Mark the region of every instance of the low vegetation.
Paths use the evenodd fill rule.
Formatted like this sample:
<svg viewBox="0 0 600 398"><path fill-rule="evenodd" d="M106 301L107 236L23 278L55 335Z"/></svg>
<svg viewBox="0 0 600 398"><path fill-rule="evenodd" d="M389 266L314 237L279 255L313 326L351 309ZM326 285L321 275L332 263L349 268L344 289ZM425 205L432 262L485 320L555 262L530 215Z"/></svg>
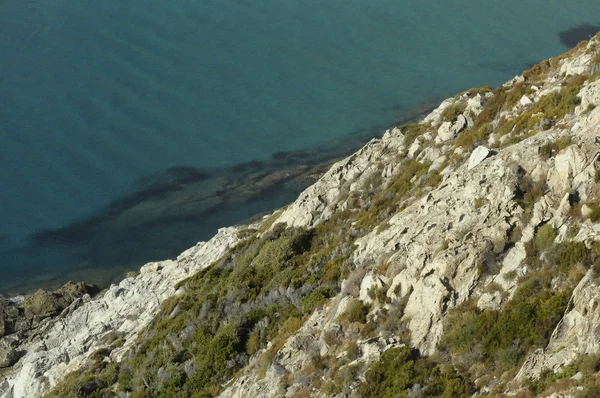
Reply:
<svg viewBox="0 0 600 398"><path fill-rule="evenodd" d="M552 288L550 275L542 272L536 272L528 276L520 285L512 300L501 311L488 309L479 310L474 303L468 302L454 309L448 317L446 329L441 345L442 349L450 355L453 362L466 371L475 363L484 363L488 369L502 372L516 369L528 354L536 348L546 346L551 334L566 308L571 292L570 288L556 293Z"/></svg>
<svg viewBox="0 0 600 398"><path fill-rule="evenodd" d="M464 112L467 106L467 102L457 102L443 110L441 116L443 120L450 122L455 122L460 114Z"/></svg>
<svg viewBox="0 0 600 398"><path fill-rule="evenodd" d="M567 135L559 138L551 142L547 143L540 147L539 154L542 159L546 160L552 157L564 149L571 145L572 141L571 137Z"/></svg>
<svg viewBox="0 0 600 398"><path fill-rule="evenodd" d="M451 398L458 397L469 397L475 392L474 387L465 375L458 373L451 365L441 365L425 358L421 358L416 350L405 346L390 349L383 353L379 361L373 363L365 376L366 381L362 385L359 391L360 396L377 398L392 397L419 396Z"/></svg>

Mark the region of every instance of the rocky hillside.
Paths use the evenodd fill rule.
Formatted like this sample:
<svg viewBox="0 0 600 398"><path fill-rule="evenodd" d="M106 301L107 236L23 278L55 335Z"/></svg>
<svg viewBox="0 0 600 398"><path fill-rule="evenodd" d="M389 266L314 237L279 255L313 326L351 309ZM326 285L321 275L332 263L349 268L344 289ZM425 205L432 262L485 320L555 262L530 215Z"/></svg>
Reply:
<svg viewBox="0 0 600 398"><path fill-rule="evenodd" d="M600 78L600 34L561 56L541 63L497 89L486 87L469 90L450 98L419 123L397 127L334 166L292 204L254 224L223 229L214 238L183 253L176 261L153 263L94 298L86 294L24 335L17 331L2 338L0 347L12 356L2 371L1 397L360 397L561 396L600 397Z"/></svg>

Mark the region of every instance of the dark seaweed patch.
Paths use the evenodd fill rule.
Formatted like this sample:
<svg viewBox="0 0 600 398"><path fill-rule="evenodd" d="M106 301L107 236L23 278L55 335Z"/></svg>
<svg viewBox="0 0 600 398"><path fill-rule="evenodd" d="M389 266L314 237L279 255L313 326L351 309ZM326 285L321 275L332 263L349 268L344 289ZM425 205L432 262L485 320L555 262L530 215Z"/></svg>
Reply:
<svg viewBox="0 0 600 398"><path fill-rule="evenodd" d="M259 161L248 161L250 162L246 162L233 166L232 169L233 172L238 173L251 171L260 170L264 165L264 163Z"/></svg>
<svg viewBox="0 0 600 398"><path fill-rule="evenodd" d="M569 28L560 32L559 34L559 38L562 43L570 48L574 47L580 42L584 40L588 40L600 31L600 24L580 24Z"/></svg>

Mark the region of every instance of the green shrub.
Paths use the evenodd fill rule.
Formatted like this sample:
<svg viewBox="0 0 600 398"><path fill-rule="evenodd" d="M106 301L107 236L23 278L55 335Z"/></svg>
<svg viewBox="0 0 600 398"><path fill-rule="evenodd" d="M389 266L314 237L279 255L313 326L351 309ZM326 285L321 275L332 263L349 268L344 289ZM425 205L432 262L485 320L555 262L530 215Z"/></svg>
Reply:
<svg viewBox="0 0 600 398"><path fill-rule="evenodd" d="M583 242L574 242L570 241L561 243L555 246L548 257L552 265L560 267L561 273L567 273L574 265L579 264L589 267L591 262L589 251Z"/></svg>
<svg viewBox="0 0 600 398"><path fill-rule="evenodd" d="M457 102L444 109L441 116L444 121L455 122L460 114L464 112L467 106L467 102Z"/></svg>
<svg viewBox="0 0 600 398"><path fill-rule="evenodd" d="M322 286L312 291L309 295L305 296L301 299L302 304L305 311L311 310L315 308L320 305L328 299L334 296L336 292L332 287L326 286Z"/></svg>
<svg viewBox="0 0 600 398"><path fill-rule="evenodd" d="M576 106L580 104L582 100L577 96L587 78L585 75L578 75L570 78L565 85L560 91L556 91L546 95L534 104L533 111L535 113L541 112L547 117L555 121L561 120L564 116L573 112Z"/></svg>
<svg viewBox="0 0 600 398"><path fill-rule="evenodd" d="M477 146L485 143L487 139L492 130L491 125L487 124L482 127L478 128L472 128L467 131L462 132L455 140L455 148L461 147L467 150L472 150Z"/></svg>
<svg viewBox="0 0 600 398"><path fill-rule="evenodd" d="M468 302L452 310L447 318L444 335L440 344L441 348L451 354L454 360L468 368L475 362L481 361L492 369L508 370L517 367L529 352L538 347L542 347L546 345L554 328L561 318L567 306L571 293L570 289L555 293L551 287L551 278L534 273L518 287L513 298L502 311L488 310L479 310L472 302Z"/></svg>
<svg viewBox="0 0 600 398"><path fill-rule="evenodd" d="M506 90L503 86L493 90L493 96L487 100L484 108L475 119L475 126L474 130L478 130L486 124L490 124L497 116L500 112L504 106L507 97Z"/></svg>
<svg viewBox="0 0 600 398"><path fill-rule="evenodd" d="M348 343L347 351L346 349L347 354L347 358L351 361L355 360L356 359L360 356L360 349L357 344L354 340L353 340Z"/></svg>
<svg viewBox="0 0 600 398"><path fill-rule="evenodd" d="M563 367L556 373L551 369L542 372L538 380L530 381L528 386L531 392L538 395L550 388L556 381L570 378L579 372L585 377L597 372L600 370L599 363L599 359L598 355L581 355L571 363Z"/></svg>
<svg viewBox="0 0 600 398"><path fill-rule="evenodd" d="M511 89L507 93L506 101L505 106L507 110L512 109L521 99L525 95L532 94L531 86L527 83L523 82L521 83L517 83L513 85Z"/></svg>
<svg viewBox="0 0 600 398"><path fill-rule="evenodd" d="M417 384L424 388L423 396L452 398L453 397L467 397L473 394L474 388L467 378L459 374L450 365L438 365L426 359L419 357L418 352L408 347L404 346L389 349L381 355L379 360L371 365L365 376L365 381L359 389L360 396L377 398L382 397L398 397L407 396L410 389Z"/></svg>
<svg viewBox="0 0 600 398"><path fill-rule="evenodd" d="M554 242L557 236L557 233L549 222L538 229L535 236L535 242L536 248L539 253L543 252L547 250L554 245Z"/></svg>
<svg viewBox="0 0 600 398"><path fill-rule="evenodd" d="M367 316L370 310L370 306L357 299L352 299L347 308L345 312L339 316L339 320L351 323L358 322L364 324L367 322Z"/></svg>
<svg viewBox="0 0 600 398"><path fill-rule="evenodd" d="M409 124L402 127L401 126L401 130L404 135L403 141L405 146L410 146L414 142L416 138L425 133L429 125L425 123L415 123L413 124Z"/></svg>
<svg viewBox="0 0 600 398"><path fill-rule="evenodd" d="M523 73L523 77L529 82L535 82L539 81L544 80L549 72L552 68L551 64L549 60L544 60Z"/></svg>
<svg viewBox="0 0 600 398"><path fill-rule="evenodd" d="M524 224L528 221L535 203L543 196L547 189L546 179L542 179L535 181L528 175L523 173L525 172L520 170L519 180L515 190L515 199L524 210Z"/></svg>
<svg viewBox="0 0 600 398"><path fill-rule="evenodd" d="M595 222L599 222L600 220L600 205L599 205L595 203L593 204L592 205L592 210L589 216L590 221Z"/></svg>
<svg viewBox="0 0 600 398"><path fill-rule="evenodd" d="M600 385L594 385L586 388L585 388L583 392L577 395L578 398L595 398L600 397Z"/></svg>
<svg viewBox="0 0 600 398"><path fill-rule="evenodd" d="M546 160L552 157L559 152L564 149L571 145L572 141L571 136L563 136L552 142L544 144L539 150L539 154L542 159Z"/></svg>

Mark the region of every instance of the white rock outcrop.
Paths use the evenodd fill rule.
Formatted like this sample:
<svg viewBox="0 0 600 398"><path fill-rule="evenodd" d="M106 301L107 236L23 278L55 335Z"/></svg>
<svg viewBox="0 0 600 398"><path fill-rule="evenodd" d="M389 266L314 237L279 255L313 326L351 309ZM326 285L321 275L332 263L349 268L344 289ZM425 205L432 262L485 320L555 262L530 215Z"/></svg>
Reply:
<svg viewBox="0 0 600 398"><path fill-rule="evenodd" d="M449 121L442 123L437 132L437 142L445 142L449 141L453 139L462 131L467 127L467 120L464 115L460 114L455 122L449 122Z"/></svg>
<svg viewBox="0 0 600 398"><path fill-rule="evenodd" d="M487 158L490 153L490 150L486 147L482 146L478 146L472 153L469 158L468 167L469 171L475 167L481 163L481 162Z"/></svg>
<svg viewBox="0 0 600 398"><path fill-rule="evenodd" d="M126 341L122 347L110 355L118 361L134 341L139 333L155 316L162 301L176 294L175 287L176 283L192 275L221 257L239 241L236 228L226 228L220 230L210 241L200 243L182 253L176 261L166 261L148 264L142 267L138 276L134 278L126 278L117 285L113 285L100 297L92 299L88 296L77 300L57 318L46 324L39 334L39 338L28 344L24 348L27 352L9 372L2 375L3 380L0 386L0 398L19 398L40 397L46 389L52 386L66 374L80 367L91 353L103 346L102 338L112 331L118 331Z"/></svg>

